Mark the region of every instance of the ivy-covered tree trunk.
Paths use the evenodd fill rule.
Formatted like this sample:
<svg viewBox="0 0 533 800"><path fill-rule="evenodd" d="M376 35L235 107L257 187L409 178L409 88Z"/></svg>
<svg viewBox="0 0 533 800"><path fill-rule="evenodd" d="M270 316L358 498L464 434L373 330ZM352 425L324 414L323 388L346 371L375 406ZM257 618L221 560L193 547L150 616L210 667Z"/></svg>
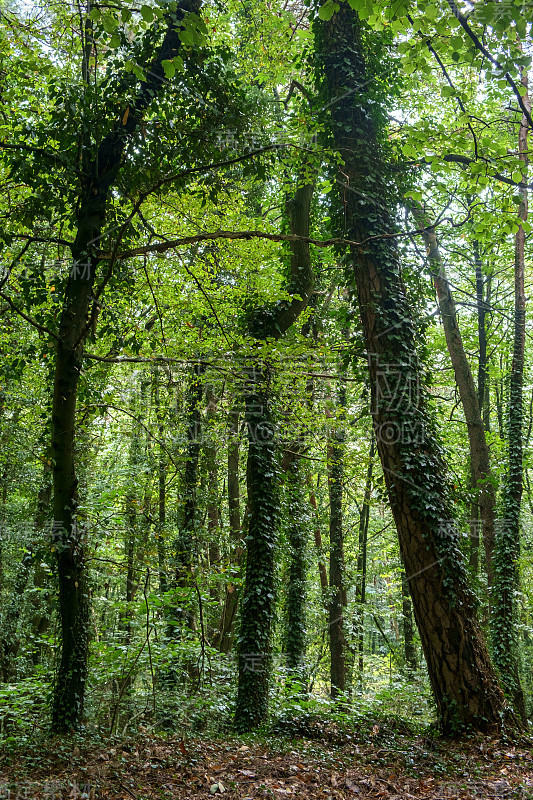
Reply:
<svg viewBox="0 0 533 800"><path fill-rule="evenodd" d="M277 486L277 470L273 427L271 417L268 370L255 365L250 371L246 392L245 418L248 434L247 484L248 494L248 530L246 538L246 577L241 607L239 636L238 693L234 727L240 732L251 730L266 720L268 712L268 693L271 655L271 628L274 598L274 559L277 540L278 509Z"/></svg>
<svg viewBox="0 0 533 800"><path fill-rule="evenodd" d="M509 389L507 470L504 484L502 517L498 521L496 532L494 601L491 623L494 658L505 690L526 726L527 717L519 673L518 646L516 632L516 597L519 586L520 523L523 483L523 380L525 345L526 300L525 291L525 249L526 233L521 223L515 237L514 290L514 330L513 353ZM525 173L527 169L528 123L524 114L521 119L519 135L519 152ZM521 188L520 223L526 222L528 214L528 197L526 188ZM527 90L527 73L523 73L522 84ZM529 97L525 95L524 101L530 109Z"/></svg>
<svg viewBox="0 0 533 800"><path fill-rule="evenodd" d="M400 263L394 238L388 238L395 228L391 219L394 201L383 161L382 109L375 96L380 84L372 78L372 68L367 66L358 15L344 2L330 20L316 23L316 59L328 115L324 121L343 160L341 179L342 222L351 245L346 275L357 300L368 359L374 429L392 511L399 536L400 547L435 700L444 732L453 733L467 727L480 730L500 728L507 708L476 617L475 600L470 592L447 492L447 481L441 446L434 431L418 360L415 326L400 272ZM370 63L376 63L381 41L373 41ZM373 104L364 96L370 84Z"/></svg>
<svg viewBox="0 0 533 800"><path fill-rule="evenodd" d="M240 732L251 730L266 721L268 713L268 694L271 653L271 627L274 599L274 553L277 540L278 510L276 479L276 465L268 371L267 366L258 361L248 369L245 391L245 419L248 435L247 487L248 495L248 519L245 587L241 604L241 620L239 640L238 691L234 726ZM306 307L313 289L313 274L308 243L301 241L291 242L290 278L287 288L290 298L271 308L258 309L249 322L249 333L257 340L277 339L287 331ZM297 188L294 197L287 205L291 233L304 237L309 237L309 217L313 186L307 182Z"/></svg>
<svg viewBox="0 0 533 800"><path fill-rule="evenodd" d="M182 49L178 26L188 12L197 12L201 6L199 0L181 0L176 9L165 18L167 29L155 58L147 66L147 74L126 114L122 111L111 131L102 137L96 150L90 138L90 120L80 120L80 150L83 154L81 177L82 184L76 216L77 224L75 240L72 246L72 266L65 290L57 340L51 430L51 441L53 464L53 545L56 551L61 629L61 653L52 706L52 727L55 732L64 732L76 727L83 711L88 652L88 622L89 610L84 527L77 508L77 481L74 454L78 384L83 365L84 344L92 328L91 309L96 309L93 290L99 260L96 250L105 229L107 201L120 170L126 144L142 121L145 111L166 81L162 61L173 58ZM85 49L83 71L86 79L89 68L90 47Z"/></svg>

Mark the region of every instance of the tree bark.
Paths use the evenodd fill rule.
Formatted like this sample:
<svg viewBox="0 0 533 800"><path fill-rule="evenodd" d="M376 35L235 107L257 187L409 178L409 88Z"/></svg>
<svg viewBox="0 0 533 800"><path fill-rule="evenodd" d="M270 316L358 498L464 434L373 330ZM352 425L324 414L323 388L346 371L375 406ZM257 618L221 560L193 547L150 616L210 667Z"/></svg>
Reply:
<svg viewBox="0 0 533 800"><path fill-rule="evenodd" d="M315 24L317 59L324 77L324 101L329 104L327 127L343 160L341 190L343 234L360 245L352 245L346 273L357 299L368 357L374 430L391 506L399 536L400 547L430 679L443 730L451 735L467 727L480 730L502 727L502 718L510 716L476 617L475 600L469 588L447 492L447 479L439 442L433 428L417 357L416 332L409 303L400 275L400 263L394 238L391 212L393 201L384 166L379 105L369 106L362 95L354 95L354 86L366 87L372 78L366 65L357 14L344 3L329 21Z"/></svg>

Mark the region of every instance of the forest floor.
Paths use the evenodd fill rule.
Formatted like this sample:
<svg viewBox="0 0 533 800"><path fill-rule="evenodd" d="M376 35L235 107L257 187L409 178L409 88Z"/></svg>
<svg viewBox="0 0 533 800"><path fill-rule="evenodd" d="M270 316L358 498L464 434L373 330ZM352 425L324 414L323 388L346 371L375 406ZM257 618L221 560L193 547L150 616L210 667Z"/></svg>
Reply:
<svg viewBox="0 0 533 800"><path fill-rule="evenodd" d="M303 798L326 800L364 800L368 798L387 800L471 798L533 798L533 742L525 738L517 742L478 736L451 741L436 738L430 733L413 732L408 725L395 720L368 721L346 732L333 724L317 723L308 726L307 737L188 738L156 737L146 731L128 739L53 739L29 740L23 745L13 739L0 753L0 800L83 800L181 800L219 797L240 800Z"/></svg>

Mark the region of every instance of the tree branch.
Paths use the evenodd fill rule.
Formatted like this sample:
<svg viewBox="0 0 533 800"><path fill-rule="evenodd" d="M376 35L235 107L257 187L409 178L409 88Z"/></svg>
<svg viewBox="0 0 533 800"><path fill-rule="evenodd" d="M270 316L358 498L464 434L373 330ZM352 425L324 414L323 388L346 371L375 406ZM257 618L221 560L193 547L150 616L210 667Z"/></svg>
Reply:
<svg viewBox="0 0 533 800"><path fill-rule="evenodd" d="M454 15L475 46L490 62L494 66L503 72L503 68L501 64L486 48L468 24L467 18L460 12L454 0L448 0L448 4ZM529 126L533 129L533 119L529 110L524 103L518 87L518 86L507 70L503 75L513 90L523 114L527 120Z"/></svg>

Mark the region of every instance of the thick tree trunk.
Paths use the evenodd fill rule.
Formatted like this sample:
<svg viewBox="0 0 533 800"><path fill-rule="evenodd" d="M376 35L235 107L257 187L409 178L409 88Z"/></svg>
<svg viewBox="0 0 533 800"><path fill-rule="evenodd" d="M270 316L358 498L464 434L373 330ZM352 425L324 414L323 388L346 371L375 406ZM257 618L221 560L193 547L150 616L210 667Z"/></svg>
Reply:
<svg viewBox="0 0 533 800"><path fill-rule="evenodd" d="M168 27L154 61L149 65L134 102L128 108L128 115L123 112L110 133L103 137L93 160L89 156L92 146L85 132L80 134L80 143L85 144L83 171L88 177L84 178L77 216L77 231L72 250L73 262L65 293L57 343L52 414L51 439L53 462L53 536L57 562L61 627L61 656L52 705L52 727L55 732L64 732L76 727L83 710L88 651L88 620L89 608L85 556L86 545L83 525L77 510L77 481L74 458L74 445L78 383L81 374L84 344L91 328L89 321L98 256L95 251L105 226L107 200L120 170L126 143L142 121L144 113L166 81L162 61L175 57L181 48L178 24L190 10L196 12L200 9L200 0L183 0L165 20ZM89 66L84 63L85 74Z"/></svg>
<svg viewBox="0 0 533 800"><path fill-rule="evenodd" d="M241 627L239 639L239 667L235 727L241 732L253 729L265 721L268 714L268 695L271 647L271 625L274 597L274 551L277 540L278 511L275 482L276 465L267 371L264 365L258 362L249 368L245 393L245 414L249 443L247 468L248 518L246 577L241 609ZM307 305L313 289L313 276L309 245L303 241L291 242L290 278L287 288L290 298L271 308L258 309L250 320L249 331L254 338L261 341L282 336L296 320ZM310 206L313 189L312 184L304 183L297 188L293 199L287 203L291 233L304 237L309 237Z"/></svg>
<svg viewBox="0 0 533 800"><path fill-rule="evenodd" d="M523 483L523 380L525 345L525 318L526 308L525 285L525 245L526 233L521 223L515 238L515 289L513 354L509 391L507 472L505 478L503 497L503 517L498 521L496 537L494 603L491 623L494 658L505 690L526 726L527 717L519 673L517 633L516 597L519 587L520 523ZM526 171L528 162L528 121L522 116L519 134L519 154ZM528 214L528 200L527 189L523 188L521 192L522 199L519 211L520 222L526 222ZM527 90L527 73L523 73L522 83ZM525 95L524 101L530 109L529 97Z"/></svg>
<svg viewBox="0 0 533 800"><path fill-rule="evenodd" d="M255 365L251 370L246 392L245 419L249 438L247 468L248 508L248 525L245 586L241 606L241 621L239 635L238 693L235 720L236 729L240 732L251 730L266 720L268 712L268 696L271 650L271 639L270 634L274 600L274 556L277 539L278 506L276 480L277 468L275 454L274 434L271 418L268 378L268 373Z"/></svg>
<svg viewBox="0 0 533 800"><path fill-rule="evenodd" d="M343 158L341 195L347 237L352 241L351 258L347 266L349 280L357 298L368 356L374 429L390 501L399 536L400 547L435 700L444 732L453 733L468 727L483 730L500 727L507 708L476 617L474 596L470 592L447 493L446 471L420 379L421 371L417 359L416 335L409 303L401 280L398 254L393 238L387 238L393 231L390 193L377 134L379 108L374 113L360 94L354 96L354 87L368 85L369 77L364 57L357 14L344 3L329 21L316 24L318 60L325 78L325 102L329 102L329 126L335 146Z"/></svg>

